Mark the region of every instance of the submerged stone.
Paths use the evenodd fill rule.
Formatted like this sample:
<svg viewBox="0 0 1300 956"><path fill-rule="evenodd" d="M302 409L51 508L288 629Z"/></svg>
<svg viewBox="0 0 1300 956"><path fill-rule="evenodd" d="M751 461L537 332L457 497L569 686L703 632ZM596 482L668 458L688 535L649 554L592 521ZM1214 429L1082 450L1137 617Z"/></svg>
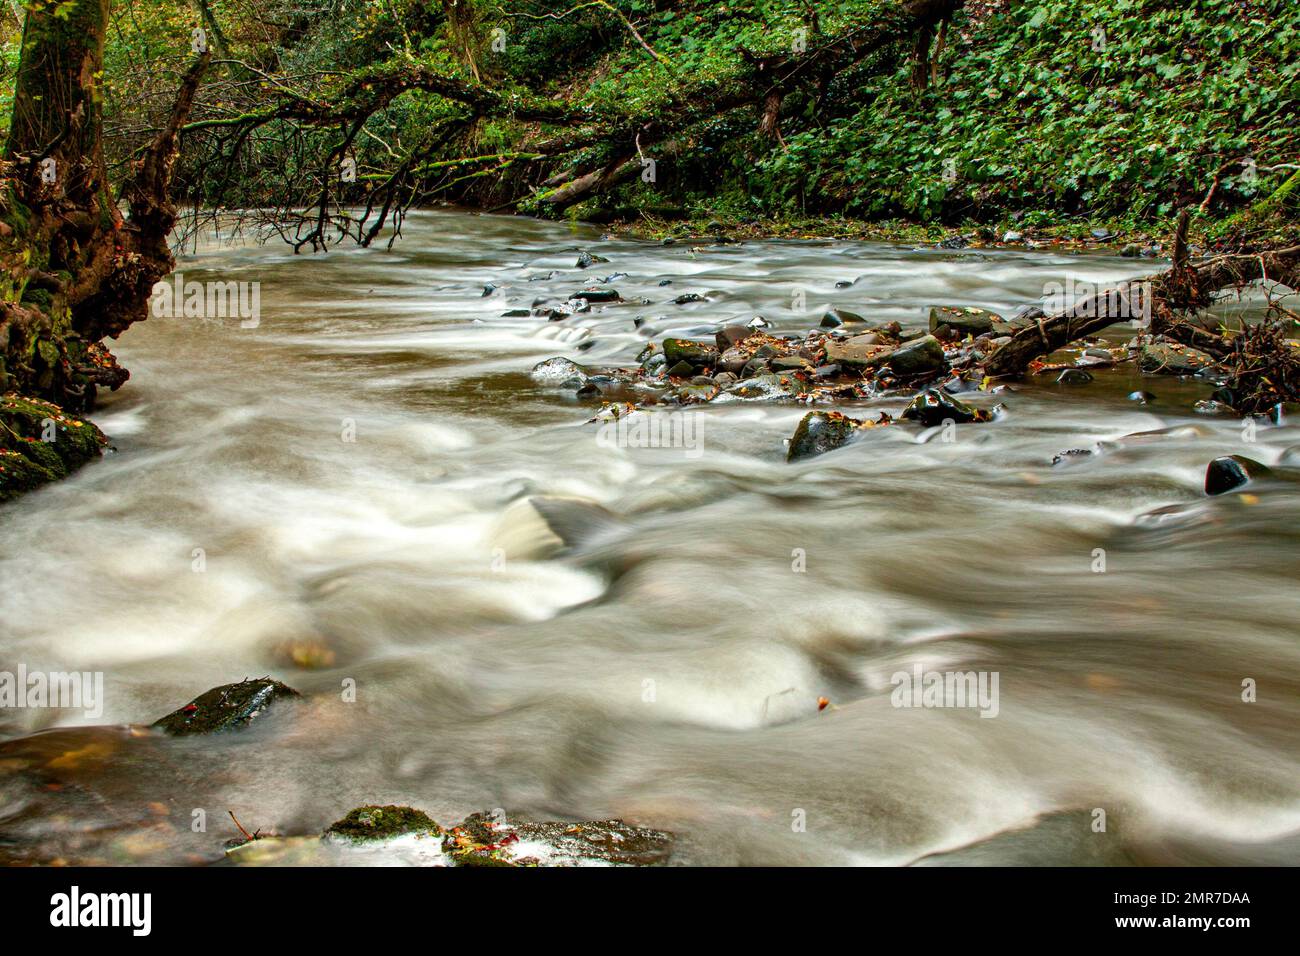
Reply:
<svg viewBox="0 0 1300 956"><path fill-rule="evenodd" d="M277 701L300 696L299 692L278 681L265 677L221 686L208 691L181 708L158 720L152 725L173 736L215 733L243 727L260 717Z"/></svg>
<svg viewBox="0 0 1300 956"><path fill-rule="evenodd" d="M1056 380L1056 384L1071 385L1080 385L1089 383L1093 381L1093 376L1088 372L1079 368L1070 368L1062 371Z"/></svg>
<svg viewBox="0 0 1300 956"><path fill-rule="evenodd" d="M1265 478L1271 475L1271 470L1261 463L1244 456L1230 455L1213 459L1207 467L1205 479L1205 491L1207 495L1219 495L1248 485L1253 481Z"/></svg>

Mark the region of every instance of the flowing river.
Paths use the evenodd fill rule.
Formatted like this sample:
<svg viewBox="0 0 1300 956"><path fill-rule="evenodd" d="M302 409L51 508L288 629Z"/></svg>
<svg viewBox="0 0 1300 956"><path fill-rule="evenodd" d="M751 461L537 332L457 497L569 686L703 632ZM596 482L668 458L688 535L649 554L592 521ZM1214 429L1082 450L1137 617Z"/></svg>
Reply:
<svg viewBox="0 0 1300 956"><path fill-rule="evenodd" d="M599 405L528 376L536 362L560 354L591 365L630 365L648 340L674 334L709 338L720 325L764 314L778 331L806 331L833 305L917 329L933 304L975 305L1008 315L1066 278L1101 283L1157 270L1151 261L1012 250L958 251L859 242L775 241L696 247L603 238L597 228L439 210L413 215L395 247L294 256L284 246L207 241L178 262L185 279L260 282L260 322L156 317L129 330L114 348L133 377L92 416L117 449L65 481L0 508L0 670L103 672L103 715L64 709L0 709L0 860L11 862L204 862L220 860L232 810L249 830L313 834L361 803L411 804L446 822L493 807L538 819L624 819L675 833L677 862L724 864L1097 864L1296 863L1300 849L1300 485L1207 499L1201 485L1212 457L1242 453L1272 466L1300 431L1192 413L1213 387L1118 366L1072 388L1043 375L973 403L1007 406L997 422L958 426L952 442L910 425L879 429L842 450L787 464L784 444L807 407L742 401L698 407L696 447L611 447L588 422ZM240 734L173 739L119 729L151 722L213 686L270 673L305 696ZM897 707L896 673L996 674L996 697L983 707ZM551 302L609 275L625 301L555 322L503 313ZM903 408L902 396L844 410L863 417ZM29 770L58 767L63 783L38 787ZM578 248L610 260L579 271ZM1125 399L1138 387L1157 395L1147 406ZM528 499L551 501L549 526Z"/></svg>

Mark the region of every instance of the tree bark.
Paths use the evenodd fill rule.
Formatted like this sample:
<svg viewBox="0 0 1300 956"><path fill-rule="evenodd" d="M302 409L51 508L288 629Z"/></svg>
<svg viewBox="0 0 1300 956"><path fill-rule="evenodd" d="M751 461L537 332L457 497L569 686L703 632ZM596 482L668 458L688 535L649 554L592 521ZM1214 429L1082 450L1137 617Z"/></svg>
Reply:
<svg viewBox="0 0 1300 956"><path fill-rule="evenodd" d="M73 412L91 408L97 385L117 388L128 375L98 343L145 317L153 285L175 265L166 241L176 217L167 195L180 131L209 56L203 55L190 71L166 128L146 151L135 176L124 191L131 214L125 218L111 190L101 148L101 71L110 0L80 0L58 6L34 2L27 10L10 133L0 181L0 392L15 391L47 400Z"/></svg>

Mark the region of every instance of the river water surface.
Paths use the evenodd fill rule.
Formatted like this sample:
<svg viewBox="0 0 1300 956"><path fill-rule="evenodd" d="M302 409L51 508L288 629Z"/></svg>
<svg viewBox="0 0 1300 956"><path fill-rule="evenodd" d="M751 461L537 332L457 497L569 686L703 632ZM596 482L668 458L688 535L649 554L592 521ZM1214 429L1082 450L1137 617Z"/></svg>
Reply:
<svg viewBox="0 0 1300 956"><path fill-rule="evenodd" d="M68 480L0 509L0 669L103 671L104 715L65 710L0 710L0 858L12 861L171 862L219 860L232 809L247 828L313 834L361 803L412 803L445 823L488 808L541 819L621 818L674 832L682 863L1293 863L1300 859L1300 491L1288 486L1208 500L1201 490L1207 461L1234 452L1272 464L1300 438L1297 426L1261 427L1251 442L1239 420L1192 414L1210 386L1118 368L1072 389L1043 378L974 402L1007 406L998 422L958 427L954 442L909 426L879 430L844 449L788 465L784 445L806 407L742 402L700 408L700 449L611 447L596 440L595 407L527 375L545 357L627 366L651 337L712 334L722 323L764 314L779 330L807 330L830 304L916 329L932 304L976 305L1009 315L1067 277L1099 283L1155 270L1151 262L1018 251L953 252L882 244L778 241L710 247L602 240L598 229L452 212L413 215L396 247L293 257L283 246L206 243L178 263L186 279L260 282L261 323L156 317L129 330L114 349L133 377L93 415L117 450ZM147 724L213 686L268 673L307 696L240 735L166 740L82 726ZM893 707L893 674L921 669L998 674L997 709ZM504 315L612 275L625 302L556 322ZM557 538L527 500L561 500ZM901 410L903 398L862 404L852 415ZM34 785L29 770L60 769L59 785ZM578 247L611 261L575 269ZM1052 466L1053 455L1075 447L1095 452ZM1146 407L1124 399L1136 387L1157 393ZM670 300L687 291L711 295L688 306Z"/></svg>

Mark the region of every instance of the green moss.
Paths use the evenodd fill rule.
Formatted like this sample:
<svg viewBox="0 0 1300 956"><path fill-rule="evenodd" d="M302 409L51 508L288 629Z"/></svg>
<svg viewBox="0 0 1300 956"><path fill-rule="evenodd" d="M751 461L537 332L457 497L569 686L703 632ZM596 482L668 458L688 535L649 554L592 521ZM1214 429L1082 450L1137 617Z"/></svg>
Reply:
<svg viewBox="0 0 1300 956"><path fill-rule="evenodd" d="M0 501L7 500L40 485L63 477L100 455L107 440L96 426L67 414L57 406L41 400L8 393L0 399Z"/></svg>
<svg viewBox="0 0 1300 956"><path fill-rule="evenodd" d="M439 837L443 832L436 822L422 811L410 807L391 805L380 806L368 805L353 809L342 819L331 825L326 831L327 836L332 835L354 840L383 840L409 834L427 834Z"/></svg>

